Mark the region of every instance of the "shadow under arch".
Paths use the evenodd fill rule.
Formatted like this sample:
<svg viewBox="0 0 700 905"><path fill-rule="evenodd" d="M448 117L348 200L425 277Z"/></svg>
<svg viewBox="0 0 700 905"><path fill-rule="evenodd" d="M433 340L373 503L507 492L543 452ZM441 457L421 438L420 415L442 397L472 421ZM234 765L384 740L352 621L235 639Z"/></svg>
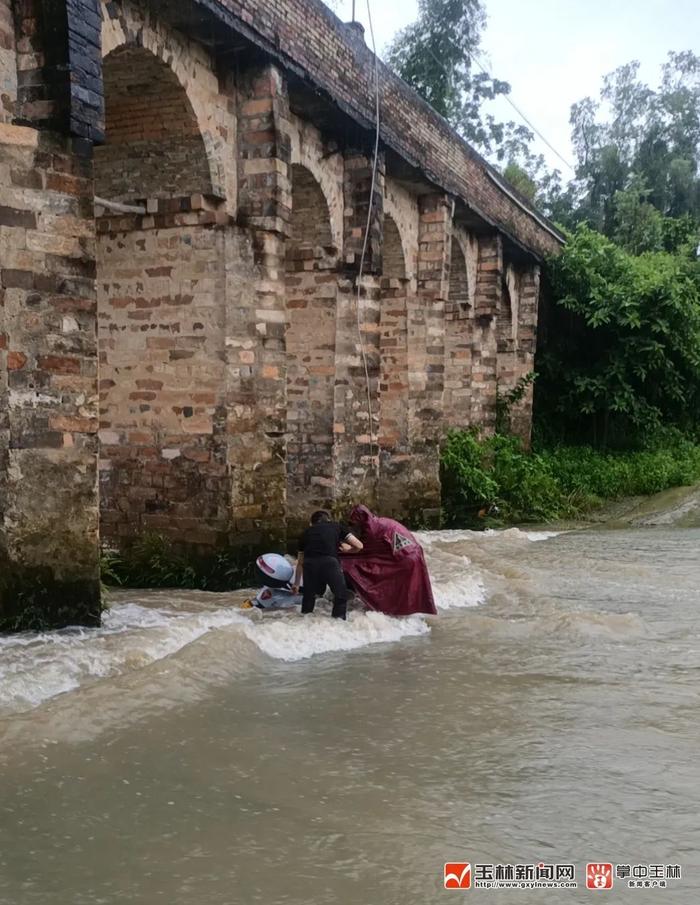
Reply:
<svg viewBox="0 0 700 905"><path fill-rule="evenodd" d="M285 283L287 322L286 342L287 380L287 495L291 526L305 522L306 509L332 506L334 481L334 417L337 310L337 251L333 243L328 203L320 185L311 172L299 163L291 167L292 185L292 208L286 252Z"/></svg>
<svg viewBox="0 0 700 905"><path fill-rule="evenodd" d="M379 436L380 479L377 491L378 503L383 514L400 516L405 514L410 475L410 447L409 428L410 410L408 360L408 298L409 286L404 249L400 232L391 214L385 214L383 232L383 274L381 282L380 325Z"/></svg>
<svg viewBox="0 0 700 905"><path fill-rule="evenodd" d="M472 362L474 335L474 315L470 300L474 292L470 285L465 253L457 237L452 236L448 298L445 310L445 376L444 407L446 423L449 428L467 428L471 422Z"/></svg>
<svg viewBox="0 0 700 905"><path fill-rule="evenodd" d="M96 195L112 201L127 201L142 198L157 198L214 193L211 165L196 115L187 93L171 67L145 48L124 45L109 53L103 60L103 73L106 113L105 145L95 149Z"/></svg>

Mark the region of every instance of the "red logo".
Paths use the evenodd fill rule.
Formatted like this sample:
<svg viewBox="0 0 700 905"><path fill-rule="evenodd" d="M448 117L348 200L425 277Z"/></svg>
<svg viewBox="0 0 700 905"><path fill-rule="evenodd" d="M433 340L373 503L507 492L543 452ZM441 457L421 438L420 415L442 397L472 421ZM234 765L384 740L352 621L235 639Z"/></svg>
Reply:
<svg viewBox="0 0 700 905"><path fill-rule="evenodd" d="M444 868L444 888L449 889L469 889L471 886L471 863L445 863Z"/></svg>
<svg viewBox="0 0 700 905"><path fill-rule="evenodd" d="M613 886L613 876L612 871L613 865L610 863L588 863L586 870L586 887L589 889L611 889Z"/></svg>

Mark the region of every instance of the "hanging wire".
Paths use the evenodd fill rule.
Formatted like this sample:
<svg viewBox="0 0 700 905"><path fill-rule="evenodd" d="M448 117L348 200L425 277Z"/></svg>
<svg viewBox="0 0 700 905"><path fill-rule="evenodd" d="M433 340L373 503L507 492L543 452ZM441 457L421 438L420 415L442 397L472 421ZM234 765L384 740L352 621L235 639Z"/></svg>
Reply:
<svg viewBox="0 0 700 905"><path fill-rule="evenodd" d="M366 0L368 18L374 61L375 93L375 111L376 123L371 185L370 190L367 218L358 274L356 301L356 316L358 336L365 375L366 383L370 459L374 461L376 477L379 478L379 452L378 445L374 441L374 417L371 394L371 383L367 355L362 331L361 310L362 282L370 234L378 167L380 135L379 63L376 48L370 4L370 0ZM368 470L366 470L362 485L364 485Z"/></svg>

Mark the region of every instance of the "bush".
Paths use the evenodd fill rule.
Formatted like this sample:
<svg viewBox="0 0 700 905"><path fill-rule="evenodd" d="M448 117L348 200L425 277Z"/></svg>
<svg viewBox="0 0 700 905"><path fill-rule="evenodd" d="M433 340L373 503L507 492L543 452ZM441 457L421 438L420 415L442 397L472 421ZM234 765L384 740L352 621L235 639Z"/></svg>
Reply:
<svg viewBox="0 0 700 905"><path fill-rule="evenodd" d="M469 527L495 523L486 516L497 509L500 522L550 521L554 519L577 517L608 500L629 496L652 494L671 487L688 485L700 480L700 446L676 432L670 431L658 436L645 451L622 453L604 453L587 446L561 446L532 453L525 451L517 438L497 434L483 439L476 431L452 431L443 445L441 460L444 519L449 527Z"/></svg>

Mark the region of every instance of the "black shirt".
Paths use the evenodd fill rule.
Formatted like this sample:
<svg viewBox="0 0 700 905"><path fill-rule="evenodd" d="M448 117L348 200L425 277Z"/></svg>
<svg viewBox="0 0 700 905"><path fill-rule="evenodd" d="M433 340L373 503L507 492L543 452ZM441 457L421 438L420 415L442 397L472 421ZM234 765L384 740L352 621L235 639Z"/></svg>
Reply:
<svg viewBox="0 0 700 905"><path fill-rule="evenodd" d="M338 549L340 545L347 537L350 532L346 526L335 522L321 522L307 528L300 537L299 550L304 553L306 559L325 557L333 557L338 558Z"/></svg>

